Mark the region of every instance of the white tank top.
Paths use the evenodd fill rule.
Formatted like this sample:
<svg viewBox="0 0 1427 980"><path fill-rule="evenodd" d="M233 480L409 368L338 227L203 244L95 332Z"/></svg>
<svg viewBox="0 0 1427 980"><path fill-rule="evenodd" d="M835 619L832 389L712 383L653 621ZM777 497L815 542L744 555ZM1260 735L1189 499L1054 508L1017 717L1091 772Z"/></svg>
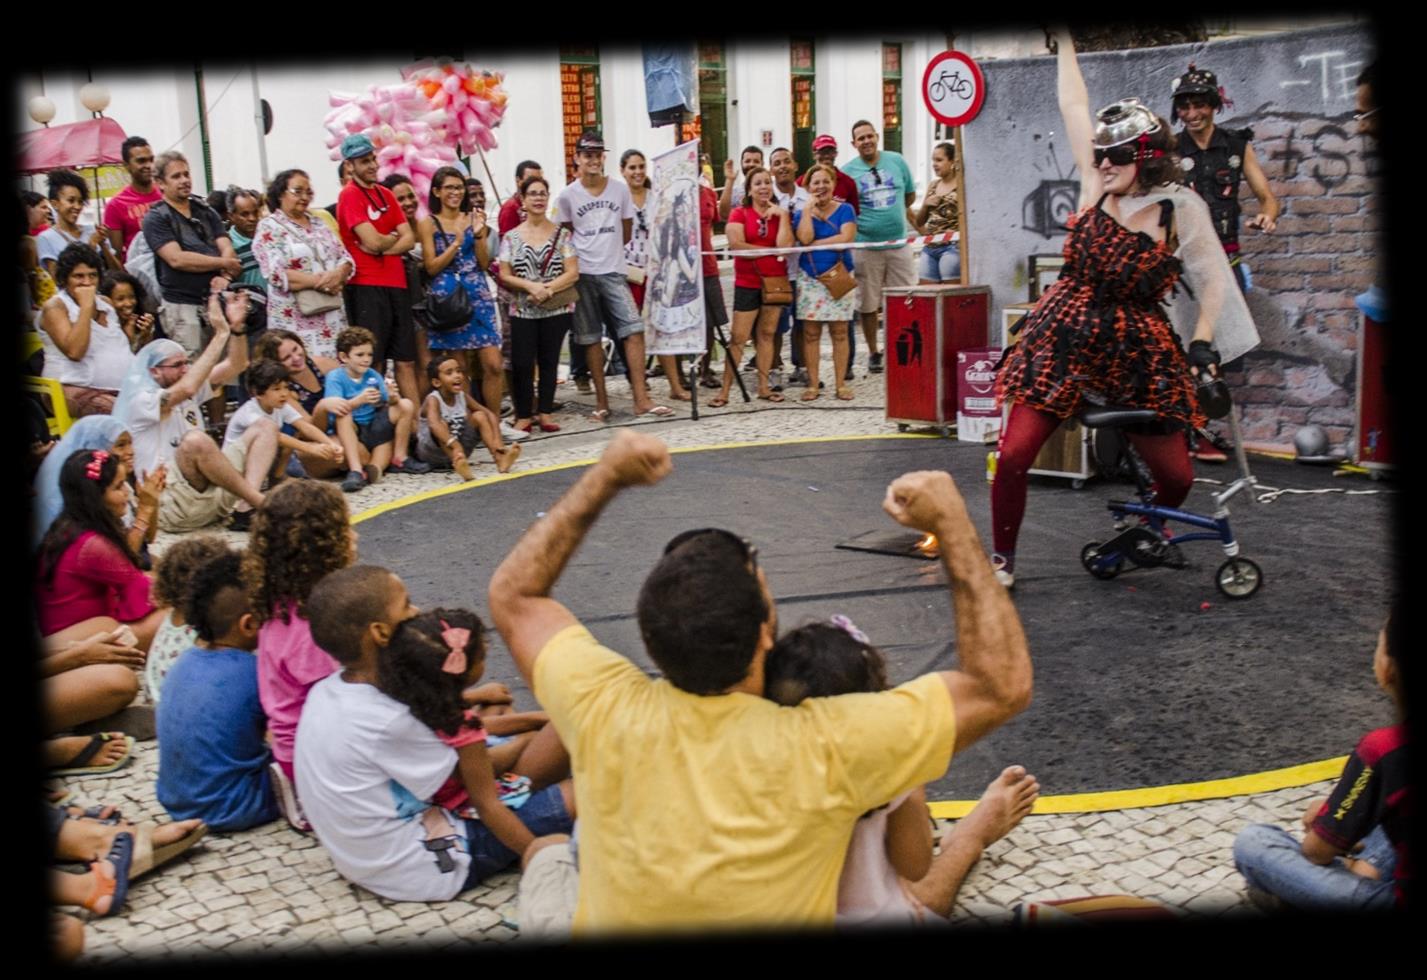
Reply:
<svg viewBox="0 0 1427 980"><path fill-rule="evenodd" d="M118 391L131 365L133 357L127 336L119 325L119 317L114 307L103 296L97 296L95 312L91 320L89 345L82 359L75 361L65 356L49 333L40 326L39 331L45 353L43 376L68 385ZM77 321L81 311L78 304L64 289L55 294L65 306L71 324ZM102 314L108 325L101 325L99 319Z"/></svg>

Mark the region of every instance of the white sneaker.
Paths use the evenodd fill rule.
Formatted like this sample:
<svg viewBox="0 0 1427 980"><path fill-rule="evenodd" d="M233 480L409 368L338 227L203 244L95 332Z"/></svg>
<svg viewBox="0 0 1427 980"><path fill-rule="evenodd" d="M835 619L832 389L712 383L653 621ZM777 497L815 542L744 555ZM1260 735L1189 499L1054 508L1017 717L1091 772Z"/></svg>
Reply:
<svg viewBox="0 0 1427 980"><path fill-rule="evenodd" d="M500 432L503 439L509 442L520 442L530 438L530 433L515 427L504 421L500 422Z"/></svg>
<svg viewBox="0 0 1427 980"><path fill-rule="evenodd" d="M307 821L303 812L294 787L278 763L274 761L269 764L268 770L280 811L284 817L294 829L306 833L312 830L311 824Z"/></svg>
<svg viewBox="0 0 1427 980"><path fill-rule="evenodd" d="M1009 563L1006 558L998 554L993 554L992 559L993 571L998 583L1009 590L1014 586L1014 576L1008 567Z"/></svg>

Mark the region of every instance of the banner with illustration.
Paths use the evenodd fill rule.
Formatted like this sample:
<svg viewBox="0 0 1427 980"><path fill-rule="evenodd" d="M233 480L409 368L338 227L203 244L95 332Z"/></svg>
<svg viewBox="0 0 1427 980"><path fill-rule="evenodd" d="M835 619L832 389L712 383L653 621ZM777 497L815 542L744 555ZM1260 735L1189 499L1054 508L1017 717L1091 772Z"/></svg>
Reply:
<svg viewBox="0 0 1427 980"><path fill-rule="evenodd" d="M650 355L700 354L705 351L705 313L700 249L698 141L689 141L653 159L650 175L652 186L648 210L652 217L645 271L646 290L642 315L647 328L646 349Z"/></svg>

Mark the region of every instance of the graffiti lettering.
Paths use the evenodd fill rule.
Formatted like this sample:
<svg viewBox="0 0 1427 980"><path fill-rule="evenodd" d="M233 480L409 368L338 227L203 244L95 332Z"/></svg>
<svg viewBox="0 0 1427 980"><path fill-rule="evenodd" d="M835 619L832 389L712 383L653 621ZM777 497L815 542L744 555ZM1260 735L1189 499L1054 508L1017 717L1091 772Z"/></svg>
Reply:
<svg viewBox="0 0 1427 980"><path fill-rule="evenodd" d="M1323 127L1312 139L1306 153L1295 144L1296 130L1292 127L1288 132L1284 149L1275 152L1270 156L1273 160L1284 161L1284 178L1296 177L1299 163L1310 158L1314 161L1309 174L1325 192L1347 180L1352 170L1351 156L1346 150L1351 144L1352 137L1341 126L1330 124Z"/></svg>
<svg viewBox="0 0 1427 980"><path fill-rule="evenodd" d="M1363 63L1357 60L1346 60L1346 52L1339 50L1299 56L1297 60L1300 68L1305 70L1316 61L1318 68L1318 79L1293 79L1279 82L1282 88L1313 85L1317 81L1322 99L1325 103L1335 100L1351 100L1355 94L1355 82L1357 74Z"/></svg>

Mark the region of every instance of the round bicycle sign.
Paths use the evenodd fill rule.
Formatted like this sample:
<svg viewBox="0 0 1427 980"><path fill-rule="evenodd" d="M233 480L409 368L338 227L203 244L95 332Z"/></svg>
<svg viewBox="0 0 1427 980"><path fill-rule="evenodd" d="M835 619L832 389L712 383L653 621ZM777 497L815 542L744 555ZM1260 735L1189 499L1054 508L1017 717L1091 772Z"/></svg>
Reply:
<svg viewBox="0 0 1427 980"><path fill-rule="evenodd" d="M985 96L985 79L980 69L970 57L958 51L945 51L935 56L925 70L922 85L922 93L925 105L934 118L948 126L961 126L975 118L982 106Z"/></svg>

